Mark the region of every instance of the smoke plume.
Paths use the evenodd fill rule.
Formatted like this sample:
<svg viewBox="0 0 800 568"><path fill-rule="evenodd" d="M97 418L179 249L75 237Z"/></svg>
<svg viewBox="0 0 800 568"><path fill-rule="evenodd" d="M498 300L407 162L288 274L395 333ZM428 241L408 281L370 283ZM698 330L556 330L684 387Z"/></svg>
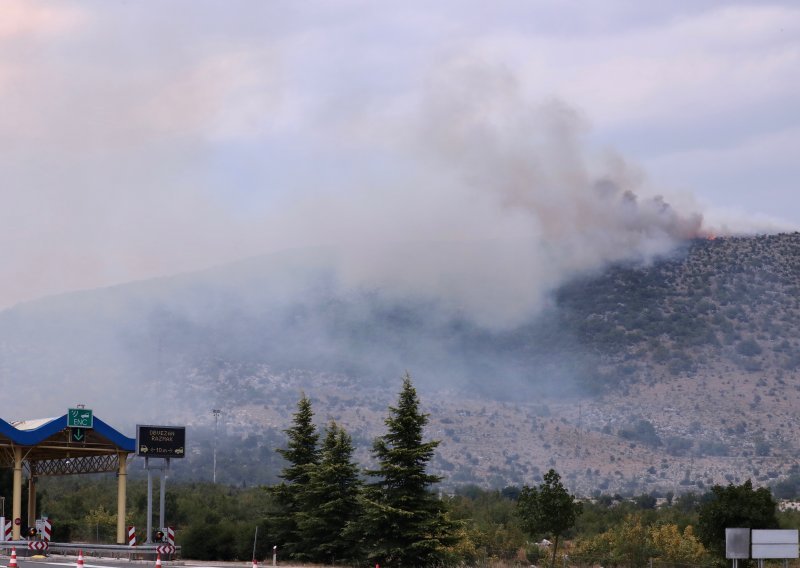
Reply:
<svg viewBox="0 0 800 568"><path fill-rule="evenodd" d="M520 324L545 306L549 292L576 275L590 273L616 261L649 261L672 250L678 242L702 235L702 214L679 211L647 184L643 173L609 150L594 150L587 142L588 126L579 112L558 99L535 104L525 99L511 74L495 68L470 64L440 69L422 96L404 139L395 150L404 153L394 171L403 172L407 186L380 193L386 200L372 211L374 228L361 235L361 243L348 242L343 270L348 285L375 287L390 295L436 298L452 312L495 330ZM472 242L470 253L447 255L442 249L455 242ZM405 243L387 247L387 228L399 220L394 240Z"/></svg>

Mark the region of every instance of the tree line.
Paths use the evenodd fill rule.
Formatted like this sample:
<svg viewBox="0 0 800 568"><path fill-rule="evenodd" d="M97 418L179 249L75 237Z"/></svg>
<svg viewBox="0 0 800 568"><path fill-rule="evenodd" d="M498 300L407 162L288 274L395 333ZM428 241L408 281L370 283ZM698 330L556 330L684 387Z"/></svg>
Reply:
<svg viewBox="0 0 800 568"><path fill-rule="evenodd" d="M420 411L420 402L409 375L404 376L396 405L389 407L385 432L372 445L373 465L364 471L353 460L354 443L344 428L332 421L320 430L315 424L311 400L303 393L285 435L285 446L277 450L284 461L279 483L265 487L237 487L199 483L176 483L167 491L166 523L175 526L184 557L207 560L268 559L276 545L280 559L327 565L380 566L485 565L496 562L560 565L644 566L653 560L672 565L707 565L724 558L724 528L797 528L798 513L779 513L770 489L754 487L749 480L741 485L715 486L706 494L668 495L667 503L657 508L655 495L642 495L634 499L604 495L592 500L580 500L568 492L555 470L547 471L540 484L494 490L465 485L449 496L436 492L440 478L426 471L439 442L423 437L428 416ZM75 478L41 480L38 509L52 517L55 540L113 541L116 516L114 510L116 484L112 477L93 476L91 481ZM131 483L127 523L145 527L146 492L143 484ZM5 470L0 470L0 484L7 485Z"/></svg>
<svg viewBox="0 0 800 568"><path fill-rule="evenodd" d="M287 448L278 450L287 463L280 476L283 482L269 489L275 500L276 514L270 518L269 530L282 545L285 554L296 560L327 564L337 562L378 564L388 566L421 566L440 565L454 559L451 548L456 541L457 524L451 520L443 504L430 489L442 479L425 471L439 442L423 440L428 417L420 411L418 397L410 377L406 374L396 407L390 407L390 415L385 419L386 433L374 441L372 452L377 467L365 471L365 479L361 480L360 469L353 460L352 438L333 421L326 426L322 443L314 423L310 400L304 394L298 403L292 426L286 432L288 439Z"/></svg>

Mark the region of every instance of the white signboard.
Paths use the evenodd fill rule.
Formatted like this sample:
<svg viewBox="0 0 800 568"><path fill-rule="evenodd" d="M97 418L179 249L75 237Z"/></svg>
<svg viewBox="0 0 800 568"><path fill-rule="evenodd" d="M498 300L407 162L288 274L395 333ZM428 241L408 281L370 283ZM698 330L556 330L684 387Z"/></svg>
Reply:
<svg viewBox="0 0 800 568"><path fill-rule="evenodd" d="M750 528L725 528L726 540L726 559L750 559Z"/></svg>
<svg viewBox="0 0 800 568"><path fill-rule="evenodd" d="M751 531L752 554L752 559L795 559L800 557L799 550L798 530L754 530Z"/></svg>

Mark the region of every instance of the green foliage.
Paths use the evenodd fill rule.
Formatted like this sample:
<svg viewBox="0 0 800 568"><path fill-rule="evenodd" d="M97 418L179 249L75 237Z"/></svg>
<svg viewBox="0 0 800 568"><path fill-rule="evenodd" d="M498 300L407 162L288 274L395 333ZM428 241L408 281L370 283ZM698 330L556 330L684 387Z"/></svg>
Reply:
<svg viewBox="0 0 800 568"><path fill-rule="evenodd" d="M168 484L165 507L166 523L176 529L177 544L181 545L183 557L210 560L252 559L255 526L260 525L257 558L266 558L275 540L261 520L272 515L273 498L261 488L242 489L219 484L178 482ZM38 484L40 503L39 510L50 517L53 523L53 539L57 541L96 541L98 534L102 543L114 543L116 535L116 514L117 480L113 473L64 477L43 477ZM128 481L128 503L126 524L136 526L140 542L145 539L146 517L146 479L135 478ZM156 490L154 498L157 506L158 494ZM159 521L157 511L153 523Z"/></svg>
<svg viewBox="0 0 800 568"><path fill-rule="evenodd" d="M615 567L620 566L639 568L649 565L650 559L657 558L664 563L676 565L698 564L704 561L707 554L706 550L696 537L692 527L688 526L681 530L676 524L660 522L647 522L642 515L634 514L626 517L624 521L614 526L604 533L580 540L575 547L574 557L582 563Z"/></svg>
<svg viewBox="0 0 800 568"><path fill-rule="evenodd" d="M774 529L779 527L776 515L776 504L768 488L753 489L751 479L738 486L732 484L725 487L717 485L712 487L710 498L700 507L699 514L698 536L705 546L720 558L724 558L725 546L725 528L736 528Z"/></svg>
<svg viewBox="0 0 800 568"><path fill-rule="evenodd" d="M482 489L476 486L465 486L456 491L455 495L446 501L452 518L466 527L466 538L471 541L470 551L478 558L489 558L513 562L519 550L526 544L526 536L519 524L516 515L516 499L521 491L518 487L508 488L501 491ZM529 555L529 561L535 560Z"/></svg>
<svg viewBox="0 0 800 568"><path fill-rule="evenodd" d="M318 441L319 436L313 423L313 413L310 399L303 394L297 404L297 410L293 417L293 426L285 431L288 437L287 448L276 450L288 463L280 477L289 483L297 483L301 485L307 483L311 474L312 467L318 463L319 457Z"/></svg>
<svg viewBox="0 0 800 568"><path fill-rule="evenodd" d="M406 373L396 407L390 407L390 415L385 421L388 431L374 442L373 453L379 468L367 472L375 481L366 486L363 500L364 512L355 528L362 536L362 542L370 564L378 563L383 566L417 566L441 564L448 559L448 548L456 544L456 526L447 516L442 502L431 492L431 486L441 479L426 472L427 466L434 454L438 441L423 442L423 431L429 416L420 412L418 398L410 377Z"/></svg>
<svg viewBox="0 0 800 568"><path fill-rule="evenodd" d="M610 567L638 565L651 556L661 564L701 564L707 561L692 528L704 525L726 513L720 525L776 528L775 517L783 528L795 528L800 521L799 512L776 513L771 495L767 489L754 490L749 482L739 487L717 488L705 495L686 493L673 497L670 505L652 508L654 495L644 495L631 499L600 494L593 502L584 502L572 528L564 531L562 538L571 537L570 557L579 563L592 563ZM167 523L176 528L177 543L183 546L183 557L211 561L227 560L250 561L255 530L258 526L256 559L270 558L272 544L278 544L281 559L287 554L268 520L281 516L280 505L271 493L258 488L245 489L207 483L172 483L167 492ZM531 525L523 521L518 502L530 499L531 489L510 487L500 491L467 486L439 502L426 490L424 496L432 498L444 526L434 529L441 537L432 565L536 562L543 550L531 546ZM59 541L71 533L76 540L93 540L98 521L111 521L116 504L116 478L112 475L89 475L66 478L42 478L38 484L42 510L52 518ZM338 530L332 511L338 507L339 496L352 495L346 488L352 483L352 463L348 467L349 436L331 424L326 430L320 453L319 469L312 472L305 499L317 501L320 521L312 521L316 531L331 536ZM303 541L304 552L311 557L325 550L318 564L365 565L367 554L355 559L355 554ZM129 482L129 523L137 525L141 539L145 525L145 480L140 478ZM376 516L361 515L342 532L342 547L353 534L363 538L356 544L370 546L372 533L363 530ZM344 489L324 497L322 479L333 479L331 464L340 465ZM414 514L410 507L404 511L390 509L384 500L377 523L389 522L395 514L407 513L396 526L399 532ZM559 487L557 474L548 472L544 486ZM538 528L536 538L556 534L547 528ZM424 563L409 560L404 565L412 566ZM698 509L703 512L703 523L699 523ZM732 513L747 515L746 522Z"/></svg>
<svg viewBox="0 0 800 568"><path fill-rule="evenodd" d="M569 494L561 482L559 474L551 468L543 477L543 483L536 487L523 486L519 499L517 511L523 528L530 534L540 534L545 533L552 536L554 541L551 565L554 565L559 539L564 533L575 525L577 517L582 513L582 504L576 501L574 496Z"/></svg>
<svg viewBox="0 0 800 568"><path fill-rule="evenodd" d="M276 534L278 544L286 554L295 559L308 559L309 551L302 546L306 540L298 526L298 521L307 511L304 497L314 469L319 463L318 434L313 423L313 413L310 399L303 394L297 404L297 410L293 416L292 426L285 431L288 438L287 448L277 450L288 463L280 475L284 482L269 489L277 503L277 514L270 519L271 530Z"/></svg>
<svg viewBox="0 0 800 568"><path fill-rule="evenodd" d="M302 539L301 546L311 561L322 563L353 560L358 558L358 536L349 527L360 517L360 506L359 495L361 487L357 466L352 460L353 447L351 437L332 421L327 429L321 452L319 464L313 468L307 486L302 494L302 505L297 515L297 526Z"/></svg>

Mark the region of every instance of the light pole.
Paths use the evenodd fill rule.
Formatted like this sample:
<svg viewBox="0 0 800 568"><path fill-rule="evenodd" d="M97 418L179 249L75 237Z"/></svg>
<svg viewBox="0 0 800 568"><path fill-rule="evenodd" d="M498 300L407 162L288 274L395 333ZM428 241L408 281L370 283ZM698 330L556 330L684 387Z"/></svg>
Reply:
<svg viewBox="0 0 800 568"><path fill-rule="evenodd" d="M214 416L215 424L214 432L213 451L213 483L216 484L216 462L217 444L218 424L218 420L221 413L221 409L211 409Z"/></svg>

